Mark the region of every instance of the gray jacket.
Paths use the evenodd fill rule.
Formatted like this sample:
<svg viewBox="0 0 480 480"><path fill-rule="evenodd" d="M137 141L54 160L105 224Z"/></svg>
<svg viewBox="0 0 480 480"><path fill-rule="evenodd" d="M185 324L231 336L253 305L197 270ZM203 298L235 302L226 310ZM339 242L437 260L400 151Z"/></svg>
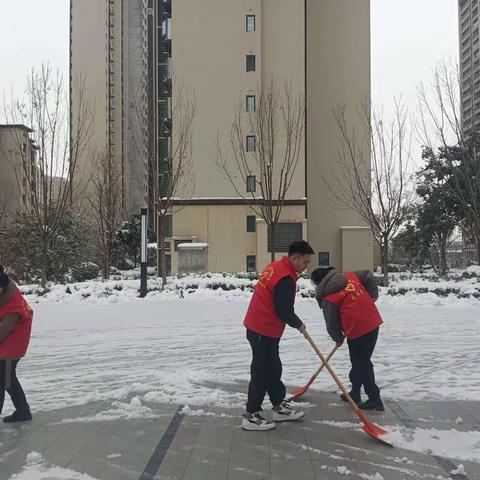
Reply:
<svg viewBox="0 0 480 480"><path fill-rule="evenodd" d="M343 343L345 337L342 330L339 307L323 298L345 288L347 284L347 278L341 273L331 270L316 288L316 298L319 305L322 310L326 322L327 330L332 339L337 343ZM377 281L372 272L368 270L354 272L358 277L366 291L374 301L378 298L378 286Z"/></svg>

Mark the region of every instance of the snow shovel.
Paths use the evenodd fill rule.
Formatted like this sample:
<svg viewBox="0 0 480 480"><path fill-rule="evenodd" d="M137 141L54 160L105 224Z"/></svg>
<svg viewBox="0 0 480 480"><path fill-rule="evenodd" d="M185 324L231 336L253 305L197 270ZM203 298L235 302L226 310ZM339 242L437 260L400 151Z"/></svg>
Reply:
<svg viewBox="0 0 480 480"><path fill-rule="evenodd" d="M323 364L327 369L348 401L348 402L363 424L363 429L368 435L385 444L394 447L389 441L389 433L381 428L368 421L365 414L355 403L344 386L327 361L324 356L307 331L305 331L304 335L321 360Z"/></svg>
<svg viewBox="0 0 480 480"><path fill-rule="evenodd" d="M318 369L311 377L307 384L302 387L299 388L292 393L288 400L294 400L298 398L307 392L309 388L313 383L320 373L324 367L323 363ZM327 362L329 361L340 346L341 345L336 345L332 350L326 359L326 363Z"/></svg>

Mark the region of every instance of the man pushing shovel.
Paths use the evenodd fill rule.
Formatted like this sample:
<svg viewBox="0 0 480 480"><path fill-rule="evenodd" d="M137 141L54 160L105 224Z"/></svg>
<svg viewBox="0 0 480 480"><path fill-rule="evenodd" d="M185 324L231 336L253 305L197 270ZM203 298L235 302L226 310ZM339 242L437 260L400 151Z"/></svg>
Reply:
<svg viewBox="0 0 480 480"><path fill-rule="evenodd" d="M247 332L247 337L252 350L251 379L249 384L246 411L243 417L242 429L252 431L267 431L275 428L275 421L296 421L304 416L304 412L295 410L285 399L286 389L281 379L282 373L282 365L279 355L279 343L287 324L291 327L298 329L303 335L307 328L295 313L294 306L298 276L307 268L314 252L310 245L303 240L290 244L288 256L284 256L281 260L273 262L264 270L255 288L244 322ZM264 397L267 391L273 407L273 422L267 421L261 414Z"/></svg>

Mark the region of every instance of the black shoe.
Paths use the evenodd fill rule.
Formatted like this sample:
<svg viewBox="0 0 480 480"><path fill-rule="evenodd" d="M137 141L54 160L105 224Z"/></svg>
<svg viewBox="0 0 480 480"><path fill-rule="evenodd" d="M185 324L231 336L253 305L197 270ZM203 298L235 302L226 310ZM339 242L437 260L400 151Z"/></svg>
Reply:
<svg viewBox="0 0 480 480"><path fill-rule="evenodd" d="M4 417L3 422L8 423L20 422L31 421L32 417L29 406L26 406L15 411L12 415Z"/></svg>
<svg viewBox="0 0 480 480"><path fill-rule="evenodd" d="M355 403L357 405L361 403L361 395L359 392L358 394L354 392L350 391L349 394L352 399ZM348 402L347 397L342 393L340 397L341 400L345 402Z"/></svg>
<svg viewBox="0 0 480 480"><path fill-rule="evenodd" d="M380 398L378 399L372 400L370 399L364 402L361 402L358 406L359 408L363 410L378 411L384 412L385 411L383 403L381 399Z"/></svg>

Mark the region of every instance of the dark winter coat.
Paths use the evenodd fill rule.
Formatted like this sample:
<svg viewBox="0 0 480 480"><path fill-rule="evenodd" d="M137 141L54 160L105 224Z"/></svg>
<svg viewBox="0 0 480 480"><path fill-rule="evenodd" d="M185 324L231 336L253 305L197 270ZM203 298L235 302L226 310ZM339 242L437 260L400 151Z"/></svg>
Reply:
<svg viewBox="0 0 480 480"><path fill-rule="evenodd" d="M340 309L338 305L324 298L346 288L348 281L344 274L332 270L325 277L316 288L316 298L319 305L323 312L326 323L328 333L335 342L339 343L343 343L345 337L342 328L340 313ZM375 301L378 297L378 284L372 272L368 270L354 272L371 298Z"/></svg>

